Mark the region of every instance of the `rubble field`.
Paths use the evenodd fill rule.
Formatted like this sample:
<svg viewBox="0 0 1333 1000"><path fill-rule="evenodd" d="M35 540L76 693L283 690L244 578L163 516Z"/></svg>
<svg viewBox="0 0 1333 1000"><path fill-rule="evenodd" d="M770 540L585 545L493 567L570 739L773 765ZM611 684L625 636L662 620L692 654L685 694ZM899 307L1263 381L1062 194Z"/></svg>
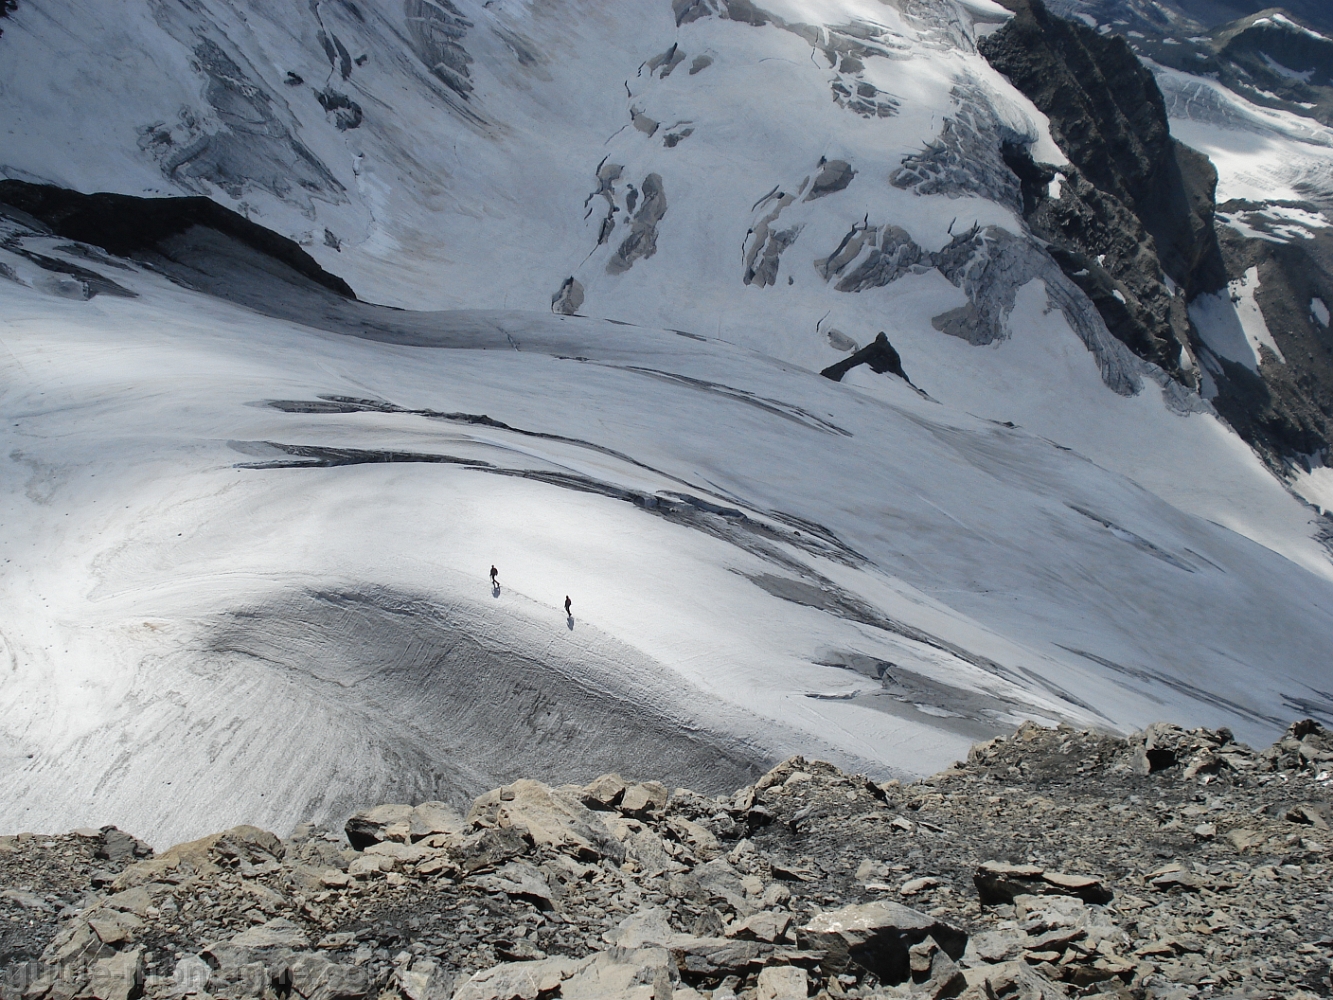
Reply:
<svg viewBox="0 0 1333 1000"><path fill-rule="evenodd" d="M1049 1000L1092 995L1156 1000L1328 997L1333 946L1330 811L1333 735L1307 719L1262 752L1234 742L1230 733L1157 724L1128 738L1031 724L973 748L967 760L920 782L880 784L821 762L792 757L728 798L606 775L585 786L552 787L525 779L483 794L464 817L441 803L378 806L352 816L342 832L299 826L288 839L245 825L158 853L116 828L0 838L0 989L4 1000L264 998L268 1000L698 1000L888 997Z"/></svg>

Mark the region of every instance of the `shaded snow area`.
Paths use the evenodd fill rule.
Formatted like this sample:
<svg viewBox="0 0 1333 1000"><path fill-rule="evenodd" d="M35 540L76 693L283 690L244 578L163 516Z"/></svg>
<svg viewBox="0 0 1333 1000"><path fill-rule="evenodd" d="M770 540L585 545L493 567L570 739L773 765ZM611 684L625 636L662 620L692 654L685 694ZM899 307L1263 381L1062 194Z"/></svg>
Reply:
<svg viewBox="0 0 1333 1000"><path fill-rule="evenodd" d="M1243 364L1252 371L1257 371L1263 360L1262 351L1266 349L1277 362L1286 362L1268 327L1256 298L1260 285L1257 267L1250 267L1242 277L1230 282L1225 290L1197 297L1190 307L1190 315L1201 337L1210 350L1220 357Z"/></svg>
<svg viewBox="0 0 1333 1000"><path fill-rule="evenodd" d="M931 773L1024 717L1125 730L1164 718L1269 743L1296 714L1333 720L1326 661L1333 629L1333 571L1316 513L1290 494L1207 406L1131 354L1023 226L1020 183L1000 158L1003 143L1028 144L1037 161L1062 165L1044 117L976 54L975 39L1008 15L990 0L770 0L358 1L357 5L70 0L18 5L0 38L0 129L0 175L94 192L206 196L297 242L363 300L344 299L202 226L175 236L148 267L40 233L31 219L0 222L0 715L0 831L115 823L163 844L244 821L279 830L376 802L468 798L521 775L562 783L617 769L721 793L792 752L878 775ZM1297 188L1329 163L1320 136L1242 130L1199 116L1212 137L1308 157L1252 184ZM1251 321L1257 277L1217 304L1218 354L1252 359L1272 340ZM912 382L856 366L838 383L817 375L885 331ZM1247 181L1223 161L1224 185Z"/></svg>

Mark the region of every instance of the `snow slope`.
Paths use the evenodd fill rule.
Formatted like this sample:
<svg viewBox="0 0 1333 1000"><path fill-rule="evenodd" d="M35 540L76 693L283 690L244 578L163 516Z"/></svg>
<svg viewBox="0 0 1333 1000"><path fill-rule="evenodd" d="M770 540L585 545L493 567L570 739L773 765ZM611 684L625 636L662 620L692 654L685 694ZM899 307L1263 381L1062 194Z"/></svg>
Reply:
<svg viewBox="0 0 1333 1000"><path fill-rule="evenodd" d="M65 298L50 272L7 250L0 254L21 281L2 286L4 366L3 633L9 675L0 698L6 748L0 826L42 828L79 821L118 822L165 841L248 816L278 827L394 795L456 797L524 771L579 781L613 761L721 788L739 772L791 751L819 754L879 773L914 773L945 764L977 736L1028 716L1124 728L1167 714L1262 737L1307 703L1320 712L1333 583L1236 533L1195 516L1058 444L922 397L900 380L854 373L848 385L715 341L585 319L521 313L411 314L345 302L313 286L248 276L247 291L309 317L305 326L180 288L141 268L114 274L136 297ZM162 810L139 792L169 783L177 797ZM58 257L58 239L27 235L20 246ZM1040 289L1031 288L1018 307L1040 325ZM1083 346L1048 317L1046 334L1078 353ZM493 597L484 574L492 561L501 568L501 595ZM1209 418L1159 412L1162 420L1191 425ZM566 592L575 601L572 627L558 608Z"/></svg>
<svg viewBox="0 0 1333 1000"><path fill-rule="evenodd" d="M10 676L0 692L0 829L114 822L163 843L243 819L278 827L393 798L463 797L523 773L577 781L614 766L721 791L781 754L802 751L875 773L923 774L1024 716L1128 729L1165 716L1267 740L1295 714L1333 715L1327 670L1333 573L1314 512L1286 493L1235 434L1112 339L1090 305L1026 236L1000 141L1031 140L1037 160L1060 162L1041 115L977 55L973 39L1004 16L989 2L626 0L270 4L71 0L21 3L0 40L0 120L4 176L134 194L205 194L300 242L367 301L351 304L195 232L183 239L191 292L140 266L99 264L12 222L0 288L0 426L11 473L0 481L0 640ZM886 329L916 387L857 368L839 385L815 373ZM93 266L138 296L96 295L14 250ZM502 571L499 598L484 579L491 562Z"/></svg>

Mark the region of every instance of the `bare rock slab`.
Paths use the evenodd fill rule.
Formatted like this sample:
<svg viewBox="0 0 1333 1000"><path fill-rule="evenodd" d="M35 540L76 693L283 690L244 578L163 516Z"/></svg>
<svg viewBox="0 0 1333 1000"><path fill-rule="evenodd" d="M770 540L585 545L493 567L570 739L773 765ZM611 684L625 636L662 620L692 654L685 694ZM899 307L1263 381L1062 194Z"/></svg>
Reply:
<svg viewBox="0 0 1333 1000"><path fill-rule="evenodd" d="M965 931L919 911L891 902L873 902L853 905L819 914L797 930L797 940L802 948L827 952L823 968L834 973L842 973L853 965L868 970L885 983L900 984L911 977L911 948L931 937L951 960L960 959L966 949L967 935Z"/></svg>

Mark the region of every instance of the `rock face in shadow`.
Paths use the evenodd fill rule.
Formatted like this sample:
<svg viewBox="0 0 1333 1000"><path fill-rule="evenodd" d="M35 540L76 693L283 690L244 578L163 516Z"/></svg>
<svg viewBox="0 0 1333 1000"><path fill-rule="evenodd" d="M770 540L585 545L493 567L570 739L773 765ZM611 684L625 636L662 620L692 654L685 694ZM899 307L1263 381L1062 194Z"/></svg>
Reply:
<svg viewBox="0 0 1333 1000"><path fill-rule="evenodd" d="M1024 213L1035 233L1054 244L1054 256L1065 272L1096 304L1111 331L1139 355L1193 385L1189 320L1183 305L1197 293L1215 291L1225 283L1225 270L1213 231L1213 194L1218 178L1207 158L1172 139L1160 90L1125 41L1052 16L1038 0L1005 0L1015 19L980 44L982 54L1049 117L1052 135L1074 167L1072 172L1034 163L1025 147L1009 147L1004 158L1023 183ZM1185 295L1175 295L1162 278L1164 273Z"/></svg>
<svg viewBox="0 0 1333 1000"><path fill-rule="evenodd" d="M1326 454L1333 439L1333 338L1319 308L1333 300L1333 236L1327 228L1309 230L1309 238L1267 239L1245 237L1230 226L1220 224L1218 231L1231 276L1241 279L1251 274L1258 281L1254 298L1268 330L1283 356L1280 360L1263 347L1260 362L1252 367L1209 351L1203 357L1215 394L1210 402L1275 470L1293 464L1307 468L1311 456ZM1263 215L1246 213L1244 206L1227 204L1226 208L1236 207L1241 218L1253 219L1256 231L1263 232Z"/></svg>
<svg viewBox="0 0 1333 1000"><path fill-rule="evenodd" d="M1333 294L1333 244L1322 225L1299 223L1319 208L1313 204L1267 205L1239 203L1215 207L1216 171L1206 157L1170 138L1165 102L1149 70L1140 63L1136 49L1154 57L1186 45L1151 47L1052 16L1039 0L1003 0L1016 16L1005 28L980 43L981 52L1050 118L1053 136L1073 167L1035 163L1026 144L1007 144L1004 159L1021 181L1024 216L1066 275L1093 301L1112 333L1138 354L1202 393L1275 472L1286 474L1326 455L1333 437L1333 347L1317 306ZM1209 57L1182 68L1227 79L1260 79L1243 67L1277 61L1274 52L1308 70L1309 81L1296 80L1317 116L1318 86L1330 71L1318 59L1327 45L1293 24L1253 15L1187 41ZM1248 282L1254 307L1248 315L1236 289ZM1260 327L1276 350L1254 340Z"/></svg>
<svg viewBox="0 0 1333 1000"><path fill-rule="evenodd" d="M903 369L900 356L890 343L882 330L870 345L859 350L847 358L821 371L821 375L834 381L841 381L847 372L861 364L866 364L875 372L880 374L889 373L896 375L911 383Z"/></svg>
<svg viewBox="0 0 1333 1000"><path fill-rule="evenodd" d="M1023 183L1023 211L1035 233L1053 243L1053 255L1067 275L1093 299L1113 333L1140 355L1188 384L1194 384L1190 323L1184 303L1197 293L1215 291L1225 283L1225 270L1212 228L1216 173L1206 158L1171 139L1164 100L1152 76L1122 38L1101 36L1086 26L1054 18L1039 0L1004 0L1015 16L1004 28L980 42L981 53L1050 118L1052 135L1074 168L1067 170L1033 162L1027 146L1008 146L1005 159ZM1175 295L1163 275L1185 294Z"/></svg>
<svg viewBox="0 0 1333 1000"><path fill-rule="evenodd" d="M155 255L171 256L166 247L169 240L197 227L216 232L291 268L302 276L343 297L355 300L355 293L344 280L326 271L296 243L204 197L172 198L145 198L107 193L87 195L53 186L31 184L13 179L0 182L0 206L10 206L40 222L61 236L102 248L112 254L134 258Z"/></svg>

